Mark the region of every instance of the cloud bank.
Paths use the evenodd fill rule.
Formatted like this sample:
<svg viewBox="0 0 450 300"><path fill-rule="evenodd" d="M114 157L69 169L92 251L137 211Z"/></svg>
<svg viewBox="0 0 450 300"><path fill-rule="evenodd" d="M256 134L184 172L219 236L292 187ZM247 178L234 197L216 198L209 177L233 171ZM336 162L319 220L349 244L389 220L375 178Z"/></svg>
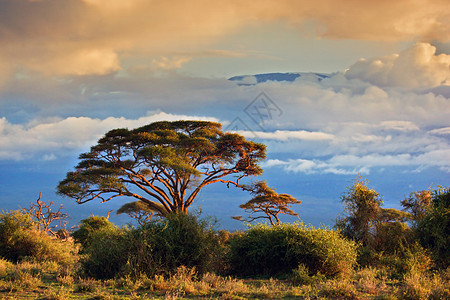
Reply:
<svg viewBox="0 0 450 300"><path fill-rule="evenodd" d="M164 77L155 77L152 68L134 69L123 75L82 76L68 80L55 79L42 81L26 77L18 79L1 100L11 100L0 104L0 161L15 160L23 161L60 159L69 155L74 157L91 145L109 129L121 127L135 127L158 120L193 119L207 119L222 122L226 130L235 130L249 138L265 143L268 147L269 159L266 163L266 168L281 168L289 172L346 174L367 173L389 167L397 167L416 172L429 168L450 172L450 133L448 117L450 113L450 95L448 83L448 54L437 54L430 44L420 43L390 58L369 59L355 63L346 73L337 73L325 78L319 76L299 77L294 82L270 81L253 85L241 86L225 79L198 78L170 72ZM152 62L159 68L176 69L185 62L183 56L173 60L161 58ZM262 91L268 98L260 98ZM399 73L405 75L401 82Z"/></svg>
<svg viewBox="0 0 450 300"><path fill-rule="evenodd" d="M189 1L179 0L160 2L141 0L120 1L80 0L2 0L0 4L0 60L4 72L30 76L36 72L47 76L88 75L108 74L122 69L127 65L135 63L136 58L152 55L158 57L173 53L197 53L223 53L226 49L209 49L214 42L227 39L231 35L250 27L264 26L280 22L298 30L299 36L307 34L329 39L351 39L383 41L450 41L450 14L447 0L354 1L340 0L297 1L292 0L270 1L256 1L245 0L217 1L197 0ZM163 62L161 66L165 68L173 65Z"/></svg>
<svg viewBox="0 0 450 300"><path fill-rule="evenodd" d="M218 121L213 117L177 115L160 112L158 113L150 113L146 116L137 119L117 118L111 117L104 119L97 119L85 117L71 117L63 119L49 120L38 122L34 121L26 125L17 125L9 123L4 117L0 119L0 160L20 160L33 159L40 155L43 160L55 159L64 155L67 151L71 152L85 150L94 143L109 130L117 128L134 128L158 121L170 121L190 119L191 120L203 120Z"/></svg>
<svg viewBox="0 0 450 300"><path fill-rule="evenodd" d="M450 55L446 54L442 54L436 55L436 47L426 43L418 43L412 47L398 54L394 54L390 56L372 59L361 59L349 68L345 73L346 77L350 79L359 79L367 81L378 86L398 86L410 88L434 87L442 85L450 86Z"/></svg>

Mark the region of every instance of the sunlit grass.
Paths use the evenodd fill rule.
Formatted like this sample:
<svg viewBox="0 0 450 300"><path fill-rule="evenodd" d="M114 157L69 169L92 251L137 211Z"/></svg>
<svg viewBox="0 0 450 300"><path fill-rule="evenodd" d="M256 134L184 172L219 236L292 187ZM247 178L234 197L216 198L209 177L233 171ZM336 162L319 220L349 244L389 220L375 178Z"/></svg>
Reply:
<svg viewBox="0 0 450 300"><path fill-rule="evenodd" d="M411 272L402 280L395 280L387 279L380 270L373 268L356 269L348 279L336 279L314 278L299 284L295 277L283 279L243 279L220 276L209 272L199 278L194 268L179 267L173 276L166 277L158 275L150 278L144 275L137 278L125 277L106 280L97 280L89 278L81 278L74 274L61 274L59 269L47 263L24 262L15 264L0 259L0 299L44 299L48 300L77 299L195 299L199 298L212 299L366 299L446 299L450 298L448 271L423 273L418 271Z"/></svg>

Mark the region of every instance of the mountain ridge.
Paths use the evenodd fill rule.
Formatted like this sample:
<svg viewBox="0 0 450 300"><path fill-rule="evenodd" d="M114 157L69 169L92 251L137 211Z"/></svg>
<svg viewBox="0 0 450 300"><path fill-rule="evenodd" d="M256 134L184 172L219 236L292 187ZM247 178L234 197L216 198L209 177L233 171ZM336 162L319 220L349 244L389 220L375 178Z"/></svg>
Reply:
<svg viewBox="0 0 450 300"><path fill-rule="evenodd" d="M319 82L326 78L330 78L331 74L322 73L306 72L284 72L286 73L278 72L274 72L272 73L265 73L250 75L241 75L235 76L228 78L228 80L237 82L238 85L243 85L247 86L262 83L269 81L275 81L282 82L280 81L292 82L302 77L308 80L319 81Z"/></svg>

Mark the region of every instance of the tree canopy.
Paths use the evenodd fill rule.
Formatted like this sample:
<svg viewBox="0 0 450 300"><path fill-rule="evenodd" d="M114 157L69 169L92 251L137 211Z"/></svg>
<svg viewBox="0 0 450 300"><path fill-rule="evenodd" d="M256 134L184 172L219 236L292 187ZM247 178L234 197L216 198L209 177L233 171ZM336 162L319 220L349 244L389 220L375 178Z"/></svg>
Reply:
<svg viewBox="0 0 450 300"><path fill-rule="evenodd" d="M154 211L150 209L146 203L142 201L135 201L124 204L117 211L117 215L122 214L126 214L137 221L139 225L143 226L148 223L152 220L155 213ZM156 213L156 217L160 217L160 213Z"/></svg>
<svg viewBox="0 0 450 300"><path fill-rule="evenodd" d="M274 189L270 188L265 181L259 181L253 185L242 187L246 190L248 190L255 196L250 200L239 207L249 213L247 221L251 222L255 220L263 218L268 219L271 225L280 224L279 214L298 216L290 207L291 204L301 204L301 201L287 194L277 194ZM239 220L243 220L242 216L237 216L233 219Z"/></svg>
<svg viewBox="0 0 450 300"><path fill-rule="evenodd" d="M240 187L240 180L248 176L259 175L263 172L258 163L266 157L265 145L247 140L239 134L225 133L221 130L221 124L207 121L163 121L149 124L132 130L124 129L115 129L108 132L86 153L81 154L75 171L68 172L66 178L58 184L58 193L76 199L79 204L98 199L104 202L123 195L143 202L152 210L164 216L172 212L186 212L202 188L210 184L219 182Z"/></svg>
<svg viewBox="0 0 450 300"><path fill-rule="evenodd" d="M409 212L411 215L411 219L415 222L422 220L431 206L432 202L432 195L430 190L424 190L420 191L416 191L411 193L409 197L401 201L401 204L406 212Z"/></svg>

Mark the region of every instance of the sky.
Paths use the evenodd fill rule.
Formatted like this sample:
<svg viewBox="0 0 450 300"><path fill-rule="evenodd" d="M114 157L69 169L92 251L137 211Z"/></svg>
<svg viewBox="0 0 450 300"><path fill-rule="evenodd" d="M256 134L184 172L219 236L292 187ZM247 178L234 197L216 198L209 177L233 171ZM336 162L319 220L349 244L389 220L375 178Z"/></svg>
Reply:
<svg viewBox="0 0 450 300"><path fill-rule="evenodd" d="M397 1L335 0L224 1L76 0L0 0L0 200L2 210L26 207L42 192L44 200L63 205L75 223L93 214L104 215L127 201L123 199L104 204L94 203L75 205L74 200L55 195L55 188L76 163L79 154L86 151L108 130L116 128L133 128L161 120L197 119L221 122L226 130L235 130L250 139L267 144L268 153L262 179L281 193L288 193L304 202L293 208L306 223L331 225L342 209L340 198L360 173L382 196L386 207L399 207L399 201L414 191L449 184L450 170L450 6L447 0L401 0ZM202 191L195 203L208 214L217 216L224 228L239 228L240 224L229 216L242 214L238 205L250 199L248 194L215 185ZM302 75L293 81L270 80L258 83L255 74L298 71ZM126 217L112 215L111 220L120 223L128 222ZM229 81L232 76L243 76L240 81Z"/></svg>

